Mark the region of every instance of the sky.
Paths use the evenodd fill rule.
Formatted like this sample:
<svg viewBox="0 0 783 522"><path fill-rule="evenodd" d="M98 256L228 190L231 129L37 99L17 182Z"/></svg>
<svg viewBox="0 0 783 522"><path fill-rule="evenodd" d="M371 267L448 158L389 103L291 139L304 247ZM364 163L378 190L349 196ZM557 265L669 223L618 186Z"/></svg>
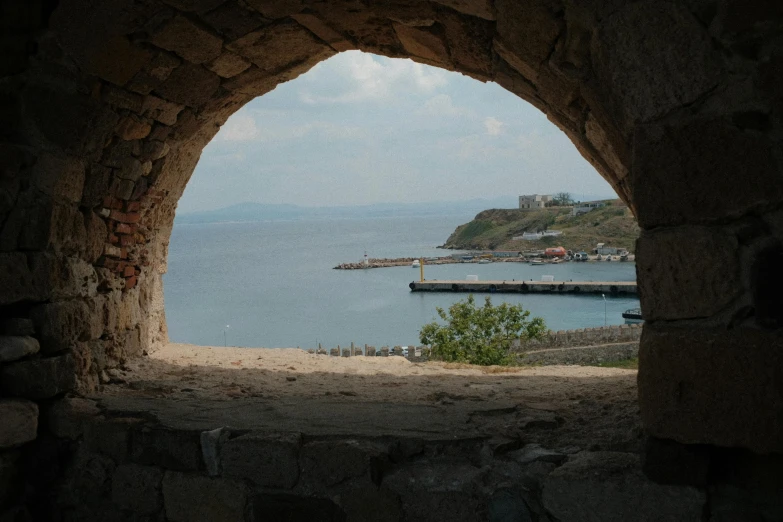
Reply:
<svg viewBox="0 0 783 522"><path fill-rule="evenodd" d="M244 202L297 204L303 206L333 206L465 200L531 194L549 194L563 191L600 197L615 197L610 185L583 159L569 139L536 108L494 83L483 83L463 75L401 59L392 59L350 50L323 61L301 76L250 102L231 117L206 148L179 204L178 213L209 210Z"/></svg>

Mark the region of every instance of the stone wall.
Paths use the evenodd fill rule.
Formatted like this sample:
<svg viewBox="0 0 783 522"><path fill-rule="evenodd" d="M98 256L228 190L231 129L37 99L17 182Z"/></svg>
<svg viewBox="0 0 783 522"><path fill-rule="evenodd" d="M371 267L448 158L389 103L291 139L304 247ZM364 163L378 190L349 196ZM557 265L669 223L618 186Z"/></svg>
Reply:
<svg viewBox="0 0 783 522"><path fill-rule="evenodd" d="M562 348L588 346L618 343L638 343L641 337L642 327L636 324L629 325L615 325L602 327L553 331L549 331L543 339L535 339L529 340L515 348L514 352L524 352L536 350L543 350L553 348Z"/></svg>
<svg viewBox="0 0 783 522"><path fill-rule="evenodd" d="M3 449L22 447L26 455L45 460L47 446L31 440L43 406L70 390L96 390L108 371L166 341L161 278L176 205L204 147L227 118L247 102L292 79L335 52L357 49L391 57L404 57L494 82L543 110L631 208L643 230L636 251L640 302L646 321L640 344L639 401L646 432L690 445L742 447L759 453L783 453L783 83L782 4L766 0L440 0L355 3L353 0L312 3L290 0L146 0L136 1L6 2L0 20L0 321L2 321ZM15 469L19 450L1 453L3 475Z"/></svg>
<svg viewBox="0 0 783 522"><path fill-rule="evenodd" d="M626 360L638 357L639 341L635 342L595 345L565 348L554 348L524 352L517 357L518 363L525 365L597 365L601 363Z"/></svg>

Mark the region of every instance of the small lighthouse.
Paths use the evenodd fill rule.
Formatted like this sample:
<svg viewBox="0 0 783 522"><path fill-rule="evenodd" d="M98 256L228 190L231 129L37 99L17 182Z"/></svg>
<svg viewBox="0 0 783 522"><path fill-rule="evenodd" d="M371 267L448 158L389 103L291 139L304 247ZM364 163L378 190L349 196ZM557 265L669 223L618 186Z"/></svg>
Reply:
<svg viewBox="0 0 783 522"><path fill-rule="evenodd" d="M364 264L364 268L368 268L369 267L369 263L367 253L365 250L363 264Z"/></svg>

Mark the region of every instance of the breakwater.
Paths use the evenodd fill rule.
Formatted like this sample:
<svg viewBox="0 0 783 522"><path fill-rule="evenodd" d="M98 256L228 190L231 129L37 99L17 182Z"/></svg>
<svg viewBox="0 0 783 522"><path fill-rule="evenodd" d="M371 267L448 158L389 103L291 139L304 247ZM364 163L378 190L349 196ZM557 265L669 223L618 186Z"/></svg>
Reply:
<svg viewBox="0 0 783 522"><path fill-rule="evenodd" d="M542 339L526 340L523 344L518 340L512 348L512 353L523 356L574 348L614 346L625 351L619 352L607 347L608 353L630 353L634 346L638 347L642 329L641 325L615 325L602 327L554 331L548 331ZM414 362L425 361L430 358L430 350L428 346L383 346L379 348L365 344L362 346L352 343L348 346L324 349L320 344L317 349L312 348L307 350L311 354L325 355L337 357L368 356L402 356ZM553 353L549 355L542 355L539 357L553 359L558 355ZM630 356L635 357L635 351Z"/></svg>
<svg viewBox="0 0 783 522"><path fill-rule="evenodd" d="M550 331L541 339L528 340L523 344L516 344L514 351L519 353L529 351L611 344L622 343L638 343L641 337L642 327L639 323L628 325L615 325L600 327L568 330Z"/></svg>
<svg viewBox="0 0 783 522"><path fill-rule="evenodd" d="M478 293L524 293L569 294L608 294L613 296L637 294L637 284L633 281L540 281L491 280L487 281L447 280L426 280L424 281L414 281L409 284L410 290L414 292L455 292Z"/></svg>

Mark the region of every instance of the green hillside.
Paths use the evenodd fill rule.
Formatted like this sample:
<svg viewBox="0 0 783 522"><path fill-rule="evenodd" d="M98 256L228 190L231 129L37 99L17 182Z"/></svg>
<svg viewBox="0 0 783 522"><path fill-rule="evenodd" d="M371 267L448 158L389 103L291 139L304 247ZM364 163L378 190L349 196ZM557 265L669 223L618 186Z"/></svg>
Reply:
<svg viewBox="0 0 783 522"><path fill-rule="evenodd" d="M629 209L619 200L608 200L606 206L572 218L570 208L552 208L539 211L523 211L515 209L494 209L482 211L471 222L458 226L442 247L451 249L514 250L542 249L553 246L561 246L574 251L590 251L600 242L613 246L625 248L633 252L640 229ZM536 232L545 230L561 230L563 234L556 237L548 237L535 241L512 240L516 236L520 236L525 232Z"/></svg>

